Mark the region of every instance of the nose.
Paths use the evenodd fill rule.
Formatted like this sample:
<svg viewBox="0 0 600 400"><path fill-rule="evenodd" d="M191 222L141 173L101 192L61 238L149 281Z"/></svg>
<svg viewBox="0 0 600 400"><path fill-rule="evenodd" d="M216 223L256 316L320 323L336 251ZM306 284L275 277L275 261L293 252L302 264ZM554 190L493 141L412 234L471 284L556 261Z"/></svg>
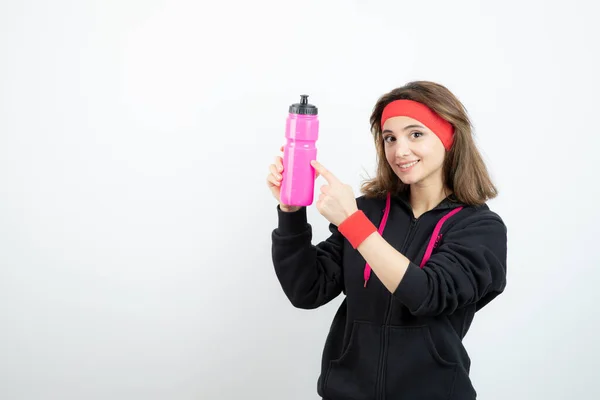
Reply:
<svg viewBox="0 0 600 400"><path fill-rule="evenodd" d="M410 155L410 151L409 146L406 140L401 139L397 139L396 144L396 157L398 158L402 158L406 157Z"/></svg>

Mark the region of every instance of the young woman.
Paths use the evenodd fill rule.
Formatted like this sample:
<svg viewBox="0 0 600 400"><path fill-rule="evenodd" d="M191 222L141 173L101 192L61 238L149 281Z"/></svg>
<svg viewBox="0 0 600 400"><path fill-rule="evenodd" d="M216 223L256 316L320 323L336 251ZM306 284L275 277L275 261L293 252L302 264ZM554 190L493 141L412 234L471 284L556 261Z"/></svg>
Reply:
<svg viewBox="0 0 600 400"><path fill-rule="evenodd" d="M506 282L507 230L501 218L485 204L497 193L473 140L471 125L463 105L448 89L436 83L419 81L409 83L386 94L377 101L370 119L378 160L377 176L363 185L361 197L355 198L352 189L318 162L312 162L316 172L326 180L316 204L317 209L330 223L331 236L316 245L311 244L312 234L305 209L278 204L278 225L272 234L272 256L276 273L284 292L296 308L313 309L326 304L343 292L345 298L334 318L324 347L317 393L326 400L433 400L476 399L476 392L469 377L470 358L462 343L477 311L503 292ZM282 167L281 159L277 158L267 178L269 187L278 201Z"/></svg>

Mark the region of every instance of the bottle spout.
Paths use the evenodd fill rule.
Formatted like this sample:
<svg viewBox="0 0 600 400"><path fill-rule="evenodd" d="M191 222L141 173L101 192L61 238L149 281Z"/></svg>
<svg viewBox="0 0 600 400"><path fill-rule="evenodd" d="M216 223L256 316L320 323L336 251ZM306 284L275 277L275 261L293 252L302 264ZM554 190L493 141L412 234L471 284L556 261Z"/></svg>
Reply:
<svg viewBox="0 0 600 400"><path fill-rule="evenodd" d="M289 113L295 114L308 115L318 115L318 110L315 105L309 104L308 100L309 94L303 94L299 97L301 97L300 102L290 105L289 109Z"/></svg>

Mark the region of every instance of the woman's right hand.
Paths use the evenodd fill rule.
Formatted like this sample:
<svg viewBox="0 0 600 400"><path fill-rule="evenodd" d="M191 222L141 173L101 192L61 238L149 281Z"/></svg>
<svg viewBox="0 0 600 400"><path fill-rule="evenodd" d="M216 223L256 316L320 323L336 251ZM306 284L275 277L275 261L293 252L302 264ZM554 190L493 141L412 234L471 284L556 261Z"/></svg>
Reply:
<svg viewBox="0 0 600 400"><path fill-rule="evenodd" d="M269 166L269 174L267 177L267 184L273 195L280 205L281 210L285 212L292 212L296 211L300 209L300 207L294 206L289 206L281 203L280 196L280 190L282 179L283 167L282 156L277 156L274 163ZM280 149L281 152L283 152L283 145Z"/></svg>

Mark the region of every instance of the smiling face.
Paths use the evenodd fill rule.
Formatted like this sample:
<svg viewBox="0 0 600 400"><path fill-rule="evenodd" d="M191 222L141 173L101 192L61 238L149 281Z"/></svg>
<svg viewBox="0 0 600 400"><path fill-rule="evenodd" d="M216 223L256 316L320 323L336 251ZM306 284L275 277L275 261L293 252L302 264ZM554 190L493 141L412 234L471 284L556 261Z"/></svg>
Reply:
<svg viewBox="0 0 600 400"><path fill-rule="evenodd" d="M427 186L431 184L442 185L442 169L446 152L442 141L430 130L418 121L409 117L401 116L387 119L382 129L382 137L386 158L393 171L404 184L411 185Z"/></svg>

